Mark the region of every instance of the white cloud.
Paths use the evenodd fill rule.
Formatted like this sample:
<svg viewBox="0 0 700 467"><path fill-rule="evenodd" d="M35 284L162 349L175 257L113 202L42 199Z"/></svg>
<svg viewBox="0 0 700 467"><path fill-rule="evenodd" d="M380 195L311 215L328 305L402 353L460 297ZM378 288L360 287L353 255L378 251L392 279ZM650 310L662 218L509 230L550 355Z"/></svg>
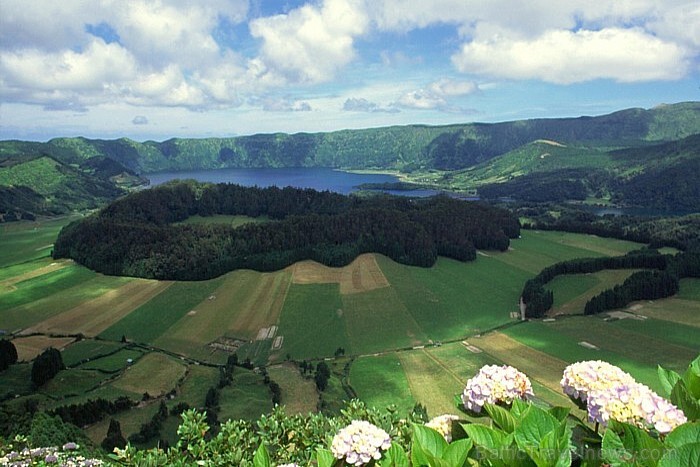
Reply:
<svg viewBox="0 0 700 467"><path fill-rule="evenodd" d="M459 81L443 78L430 84L424 88L407 92L402 95L397 101L395 105L402 107L424 110L431 109L439 109L449 111L453 111L460 110L458 105L450 101L457 97L472 94L479 91L479 87L475 82L467 81Z"/></svg>
<svg viewBox="0 0 700 467"><path fill-rule="evenodd" d="M262 108L264 111L277 112L305 112L313 110L308 102L291 99L281 98L266 98L259 102L254 102L253 105L258 105L262 104Z"/></svg>
<svg viewBox="0 0 700 467"><path fill-rule="evenodd" d="M350 0L325 0L321 6L307 4L286 14L256 19L250 22L250 31L253 36L262 40L260 60L265 64L268 73L277 73L294 82L316 83L330 80L337 71L352 61L357 54L353 46L355 38L367 31L368 19L357 2Z"/></svg>
<svg viewBox="0 0 700 467"><path fill-rule="evenodd" d="M137 125L147 125L149 122L147 117L140 115L139 116L135 116L132 121L132 124Z"/></svg>
<svg viewBox="0 0 700 467"><path fill-rule="evenodd" d="M681 78L687 71L687 54L684 49L675 43L662 40L638 28L630 29L611 28L598 31L581 30L576 32L559 30L546 32L533 40L499 38L489 41L474 41L464 44L459 52L452 57L453 63L460 71L511 79L536 79L558 84L569 84L603 78L624 82L659 80L671 80Z"/></svg>
<svg viewBox="0 0 700 467"><path fill-rule="evenodd" d="M375 113L379 112L388 113L396 113L401 111L396 106L384 107L374 102L369 101L364 98L347 98L343 104L343 110L353 112L366 112Z"/></svg>
<svg viewBox="0 0 700 467"><path fill-rule="evenodd" d="M441 108L447 107L447 102L444 98L423 89L411 91L402 95L395 104L398 106L423 110Z"/></svg>
<svg viewBox="0 0 700 467"><path fill-rule="evenodd" d="M429 91L436 95L445 97L450 96L459 96L471 94L477 92L479 89L478 85L472 81L457 81L444 78L432 83L428 87Z"/></svg>

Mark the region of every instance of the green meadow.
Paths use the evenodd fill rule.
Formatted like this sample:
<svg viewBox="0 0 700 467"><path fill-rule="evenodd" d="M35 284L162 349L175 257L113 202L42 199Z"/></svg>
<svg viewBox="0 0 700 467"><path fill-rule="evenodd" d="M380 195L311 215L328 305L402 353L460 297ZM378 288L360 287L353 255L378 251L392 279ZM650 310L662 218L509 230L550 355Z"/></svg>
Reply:
<svg viewBox="0 0 700 467"><path fill-rule="evenodd" d="M271 273L239 271L208 281L171 283L102 331L96 339L81 339L61 351L65 363L73 368L63 371L36 396L43 409L103 397L111 400L124 394L138 401L146 391L155 398L175 390L175 397L167 401L169 408L181 402L202 409L207 391L219 383L219 369L206 365L226 362L229 352L208 346L214 340L238 339L240 361L248 356L257 365L271 364L269 374L282 388L282 400L294 414L322 408L335 409L351 390L372 406L396 405L403 412L422 402L432 416L454 409L454 397L484 364L513 364L531 373L536 395L549 404L568 404L557 387L561 366L584 359L602 359L618 365L657 391L656 364L680 371L700 350L697 338L700 306L700 279L683 279L679 295L668 299L634 304L629 310L647 318L606 320L607 315L588 317L579 315L587 298L626 277L632 271L604 271L595 274L558 277L548 285L555 295L555 311L573 315L556 317L555 321L519 322L510 315L518 310L518 299L525 281L547 266L566 259L623 254L641 246L634 243L591 236L558 232L524 231L507 252L480 251L475 261L464 263L441 257L432 268L406 267L378 254L373 257L383 278L378 287L342 289L336 279L346 273L328 268L326 276L295 283L292 269ZM51 244L64 220L39 224L24 223L3 231L0 252L0 328L10 333L31 327L107 294L113 294L134 279L99 275L74 263L53 264L44 246ZM260 374L236 367L232 385L221 389L219 419L236 418L253 419L272 408L271 393ZM319 395L312 380L301 376L294 363L310 359L314 364L327 357L333 373L327 390ZM30 393L29 364L15 365L0 376L0 395ZM151 399L144 407L116 415L125 435L133 433L155 413L158 399ZM541 360L531 360L491 338L502 335ZM163 439L173 439L179 417L169 416L162 431ZM86 429L92 438L99 441L108 428L105 420ZM258 332L270 325L279 326L274 336L259 338ZM345 356L334 360L337 349L343 349ZM228 218L220 222L248 221ZM132 348L134 341L146 347ZM503 334L490 332L497 327Z"/></svg>

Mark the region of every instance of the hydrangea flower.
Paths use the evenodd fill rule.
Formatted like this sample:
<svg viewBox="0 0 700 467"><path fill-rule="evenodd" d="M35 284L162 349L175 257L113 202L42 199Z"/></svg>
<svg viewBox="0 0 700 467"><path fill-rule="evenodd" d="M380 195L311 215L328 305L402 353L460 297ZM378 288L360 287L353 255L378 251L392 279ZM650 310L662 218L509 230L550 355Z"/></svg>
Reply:
<svg viewBox="0 0 700 467"><path fill-rule="evenodd" d="M452 440L452 422L459 419L457 415L445 414L434 418L425 424L425 426L433 429L439 432L445 439L449 444Z"/></svg>
<svg viewBox="0 0 700 467"><path fill-rule="evenodd" d="M525 374L510 366L486 365L480 369L477 375L468 380L462 395L462 400L465 408L479 414L485 403L495 404L499 402L509 404L515 399L526 399L533 395L530 381Z"/></svg>
<svg viewBox="0 0 700 467"><path fill-rule="evenodd" d="M633 377L619 368L606 362L597 360L577 362L568 366L564 371L561 383L564 393L574 400L579 403L586 403L588 394L594 391L602 390L621 385L630 384L635 382Z"/></svg>
<svg viewBox="0 0 700 467"><path fill-rule="evenodd" d="M587 399L589 420L606 426L611 419L621 422L632 424L644 429L654 429L662 434L670 432L676 427L686 422L686 418L682 411L644 385L634 382L630 384L622 384L595 391L590 392Z"/></svg>
<svg viewBox="0 0 700 467"><path fill-rule="evenodd" d="M340 459L345 459L345 462L352 465L364 465L368 463L373 459L377 460L381 458L382 451L388 449L391 445L391 440L389 436L385 431L366 421L353 420L347 427L340 430L335 436L332 441L331 450L335 458Z"/></svg>

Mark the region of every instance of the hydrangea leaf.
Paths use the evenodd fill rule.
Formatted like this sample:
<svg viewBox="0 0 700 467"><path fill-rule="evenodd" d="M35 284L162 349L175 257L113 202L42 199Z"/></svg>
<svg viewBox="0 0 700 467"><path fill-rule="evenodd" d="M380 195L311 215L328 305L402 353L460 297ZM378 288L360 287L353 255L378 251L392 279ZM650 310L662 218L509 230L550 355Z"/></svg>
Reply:
<svg viewBox="0 0 700 467"><path fill-rule="evenodd" d="M332 467L335 461L335 459L331 451L324 449L317 449L316 454L317 467Z"/></svg>
<svg viewBox="0 0 700 467"><path fill-rule="evenodd" d="M544 436L559 427L560 423L557 419L539 407L532 406L523 419L519 426L515 429L514 433L516 442L521 449L525 449L528 447L537 447Z"/></svg>
<svg viewBox="0 0 700 467"><path fill-rule="evenodd" d="M665 451L664 445L658 440L652 437L645 431L635 426L625 423L621 423L611 420L606 433L603 439L603 449L605 452L606 446L606 438L609 433L613 431L620 434L619 438L623 446L624 450L632 455L632 464L636 465L654 467Z"/></svg>
<svg viewBox="0 0 700 467"><path fill-rule="evenodd" d="M632 452L628 451L619 435L612 430L607 430L603 438L601 452L604 460L614 467L624 465L629 465L633 457Z"/></svg>
<svg viewBox="0 0 700 467"><path fill-rule="evenodd" d="M700 356L691 363L686 371L683 376L683 380L684 380L689 393L696 400L700 399Z"/></svg>
<svg viewBox="0 0 700 467"><path fill-rule="evenodd" d="M442 457L451 466L462 466L465 462L469 453L473 446L473 441L470 439L460 439L449 444Z"/></svg>
<svg viewBox="0 0 700 467"><path fill-rule="evenodd" d="M514 417L505 409L497 405L489 404L485 404L484 407L485 410L497 426L507 433L512 433L515 429L516 425L516 421Z"/></svg>
<svg viewBox="0 0 700 467"><path fill-rule="evenodd" d="M256 451L254 455L253 461L254 467L271 467L271 461L269 453L264 444L261 444Z"/></svg>
<svg viewBox="0 0 700 467"><path fill-rule="evenodd" d="M391 446L384 454L381 461L380 466L383 467L409 467L409 462L408 457L404 450L397 443L393 442Z"/></svg>
<svg viewBox="0 0 700 467"><path fill-rule="evenodd" d="M475 424L462 424L462 427L476 446L479 446L485 448L490 451L496 451L510 444L511 441L505 432L483 425L474 423Z"/></svg>
<svg viewBox="0 0 700 467"><path fill-rule="evenodd" d="M700 443L700 423L687 423L677 427L670 433L669 433L665 439L665 443L667 446L676 448L686 444Z"/></svg>
<svg viewBox="0 0 700 467"><path fill-rule="evenodd" d="M442 435L437 431L431 428L422 425L414 424L413 429L413 448L417 445L427 454L440 458L447 447L447 443Z"/></svg>
<svg viewBox="0 0 700 467"><path fill-rule="evenodd" d="M695 443L690 443L674 449L667 451L659 461L658 463L658 467L695 467L700 465L700 442Z"/></svg>
<svg viewBox="0 0 700 467"><path fill-rule="evenodd" d="M689 421L695 421L700 419L700 402L691 395L686 386L684 380L679 380L675 385L671 394L671 402L684 412Z"/></svg>
<svg viewBox="0 0 700 467"><path fill-rule="evenodd" d="M554 416L557 420L562 421L566 419L569 414L571 409L563 407L556 406L549 409L548 412L550 415Z"/></svg>
<svg viewBox="0 0 700 467"><path fill-rule="evenodd" d="M681 378L679 374L672 370L667 370L659 365L657 369L658 376L666 397L670 396L674 386Z"/></svg>

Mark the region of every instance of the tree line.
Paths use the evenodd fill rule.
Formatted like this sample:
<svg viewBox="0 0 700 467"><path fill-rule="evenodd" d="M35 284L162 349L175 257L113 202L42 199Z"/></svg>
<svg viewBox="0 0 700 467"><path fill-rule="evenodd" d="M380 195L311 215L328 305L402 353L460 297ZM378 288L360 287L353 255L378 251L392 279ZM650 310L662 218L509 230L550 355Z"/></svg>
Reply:
<svg viewBox="0 0 700 467"><path fill-rule="evenodd" d="M373 252L383 254L402 264L431 267L439 255L465 261L476 259L476 249L507 250L510 239L518 236L520 227L517 219L506 210L479 203L466 202L443 196L426 199L385 196L363 198L307 189L242 187L228 184L202 184L194 182L180 182L138 192L116 201L97 214L66 226L58 236L53 253L55 258L68 257L92 269L106 274L177 280L200 280L212 278L232 270L246 268L262 271L278 270L301 260L310 259L334 267L346 265L361 253ZM270 217L270 222L246 224L236 228L219 224L176 224L195 214L208 216L220 214Z"/></svg>
<svg viewBox="0 0 700 467"><path fill-rule="evenodd" d="M700 250L695 249L680 253L676 256L660 254L657 250L642 249L617 257L589 258L571 260L557 263L544 269L536 276L525 283L521 297L526 306L526 316L532 318L543 317L553 304L553 292L545 288L546 284L559 275L568 274L581 274L597 272L608 269L645 269L634 273L621 284L605 291L589 300L584 307L584 314L593 314L623 307L635 300L651 300L672 296L678 292L680 279L688 277L700 277Z"/></svg>

